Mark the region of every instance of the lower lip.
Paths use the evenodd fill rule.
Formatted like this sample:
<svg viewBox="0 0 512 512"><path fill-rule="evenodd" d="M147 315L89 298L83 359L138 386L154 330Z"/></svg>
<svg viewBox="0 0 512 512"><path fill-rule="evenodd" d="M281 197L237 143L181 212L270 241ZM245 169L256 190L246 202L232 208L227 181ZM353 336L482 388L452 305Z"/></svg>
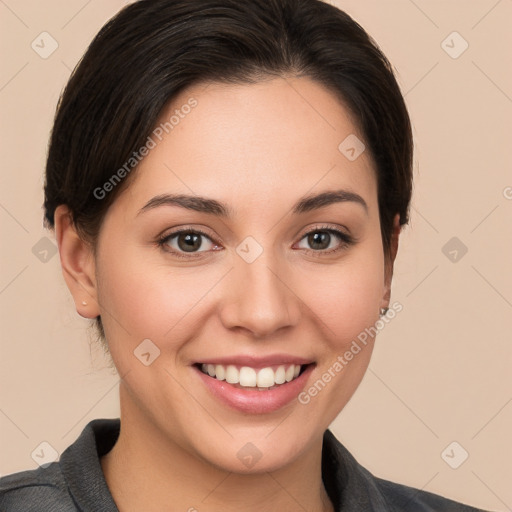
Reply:
<svg viewBox="0 0 512 512"><path fill-rule="evenodd" d="M301 375L289 382L278 386L273 389L261 391L253 388L237 388L228 383L209 376L204 373L198 368L193 365L193 369L199 376L203 382L216 398L232 408L245 413L258 414L270 413L278 410L297 398L305 386L306 382L314 367L314 364L310 364Z"/></svg>

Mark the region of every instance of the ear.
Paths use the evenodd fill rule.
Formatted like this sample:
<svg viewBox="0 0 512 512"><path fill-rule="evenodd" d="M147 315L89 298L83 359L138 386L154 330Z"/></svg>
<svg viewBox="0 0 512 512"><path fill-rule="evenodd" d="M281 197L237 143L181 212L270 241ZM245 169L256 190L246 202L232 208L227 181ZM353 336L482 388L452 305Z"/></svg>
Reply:
<svg viewBox="0 0 512 512"><path fill-rule="evenodd" d="M396 213L393 223L393 228L390 245L390 253L385 262L385 291L382 302L381 307L385 308L389 307L391 292L391 285L393 274L394 263L398 250L399 237L401 229L400 222L400 215Z"/></svg>
<svg viewBox="0 0 512 512"><path fill-rule="evenodd" d="M74 226L69 208L63 204L56 208L55 215L55 231L64 279L73 297L78 314L85 318L95 318L100 315L97 299L96 274L94 254L90 245L79 236Z"/></svg>

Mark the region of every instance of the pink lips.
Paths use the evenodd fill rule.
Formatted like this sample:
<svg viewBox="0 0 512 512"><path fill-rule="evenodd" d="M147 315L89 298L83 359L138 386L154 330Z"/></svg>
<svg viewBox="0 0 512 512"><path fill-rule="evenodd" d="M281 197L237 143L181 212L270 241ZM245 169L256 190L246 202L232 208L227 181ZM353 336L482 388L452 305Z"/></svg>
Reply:
<svg viewBox="0 0 512 512"><path fill-rule="evenodd" d="M238 367L247 366L257 369L286 364L307 365L300 375L291 381L277 386L271 389L261 391L254 388L240 388L205 374L196 366L192 366L193 370L209 390L216 398L229 407L244 413L253 414L259 414L270 413L278 410L295 399L303 389L315 365L309 361L301 358L279 355L262 358L248 357L234 357L218 359L207 359L200 362L206 364L212 364L233 365Z"/></svg>

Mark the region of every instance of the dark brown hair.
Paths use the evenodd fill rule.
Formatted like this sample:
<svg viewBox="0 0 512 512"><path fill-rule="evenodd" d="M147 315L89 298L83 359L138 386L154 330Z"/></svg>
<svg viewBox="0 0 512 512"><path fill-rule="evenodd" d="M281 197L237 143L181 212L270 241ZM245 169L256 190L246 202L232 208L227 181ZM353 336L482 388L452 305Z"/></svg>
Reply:
<svg viewBox="0 0 512 512"><path fill-rule="evenodd" d="M344 12L319 0L140 0L124 8L99 31L74 71L59 101L47 157L44 207L46 227L53 228L55 208L62 203L68 206L77 231L94 246L105 212L129 181L125 179L100 199L94 191L103 186L146 142L166 104L187 87L202 82L252 83L275 76L307 76L319 82L343 99L362 135L375 164L382 238L385 255L389 255L394 216L399 213L401 226L407 223L412 189L412 133L408 113L390 63L364 29ZM97 325L102 333L101 318L97 317Z"/></svg>

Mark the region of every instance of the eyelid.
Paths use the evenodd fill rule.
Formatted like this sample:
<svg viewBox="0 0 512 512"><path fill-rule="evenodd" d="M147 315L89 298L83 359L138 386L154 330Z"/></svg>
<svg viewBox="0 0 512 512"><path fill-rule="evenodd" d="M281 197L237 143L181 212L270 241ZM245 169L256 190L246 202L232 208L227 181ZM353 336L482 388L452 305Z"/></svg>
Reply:
<svg viewBox="0 0 512 512"><path fill-rule="evenodd" d="M331 231L339 232L349 238L355 239L350 233L349 229L342 225L321 223L306 228L302 231L300 235L298 235L299 240L300 240L312 232L321 231Z"/></svg>
<svg viewBox="0 0 512 512"><path fill-rule="evenodd" d="M184 226L180 227L170 230L169 232L165 231L157 238L161 240L164 239L168 239L173 237L182 233L195 233L200 234L210 239L214 243L218 244L214 236L205 229L201 227Z"/></svg>

